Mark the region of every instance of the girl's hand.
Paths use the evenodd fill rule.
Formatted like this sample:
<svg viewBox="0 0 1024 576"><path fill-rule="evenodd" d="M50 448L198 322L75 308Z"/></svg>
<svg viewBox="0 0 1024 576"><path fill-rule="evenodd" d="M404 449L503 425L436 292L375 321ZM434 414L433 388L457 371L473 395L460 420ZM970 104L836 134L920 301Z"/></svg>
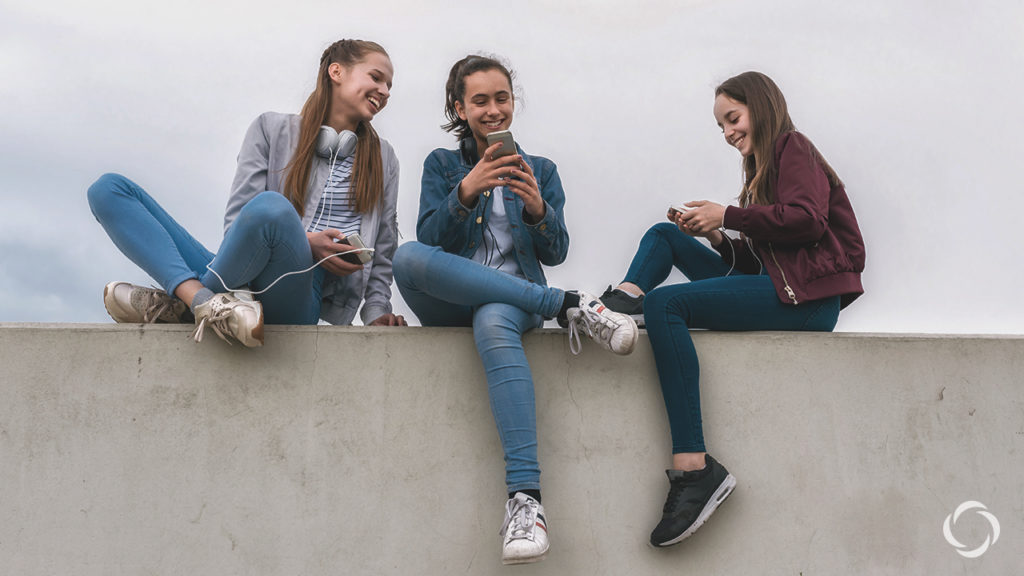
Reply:
<svg viewBox="0 0 1024 576"><path fill-rule="evenodd" d="M712 245L716 246L724 240L724 235L718 230L724 223L725 206L710 201L694 201L683 204L691 209L684 212L678 212L670 209L668 215L669 220L677 224L681 231L691 236L708 238Z"/></svg>
<svg viewBox="0 0 1024 576"><path fill-rule="evenodd" d="M391 313L387 313L380 316L368 324L371 326L408 326L403 316Z"/></svg>
<svg viewBox="0 0 1024 576"><path fill-rule="evenodd" d="M518 153L495 158L494 153L501 147L501 143L496 143L486 149L480 160L469 173L463 179L459 186L458 194L460 203L467 207L471 207L475 205L479 195L497 186L505 185L506 181L512 174L513 167L522 165L522 158Z"/></svg>
<svg viewBox="0 0 1024 576"><path fill-rule="evenodd" d="M333 228L322 231L306 233L309 241L313 259L317 262L331 254L341 253L352 249L352 246L344 243L335 243L334 238L343 239L345 235ZM327 271L338 276L347 276L363 268L363 264L355 264L347 262L340 257L330 257L319 265Z"/></svg>
<svg viewBox="0 0 1024 576"><path fill-rule="evenodd" d="M546 214L546 205L539 190L539 186L534 176L532 168L523 161L518 168L512 168L511 172L512 178L507 178L504 182L508 189L519 196L523 201L525 210L535 223L540 221Z"/></svg>
<svg viewBox="0 0 1024 576"><path fill-rule="evenodd" d="M680 229L698 236L705 236L709 233L723 226L726 207L710 201L693 201L683 204L691 209L680 215L678 223Z"/></svg>

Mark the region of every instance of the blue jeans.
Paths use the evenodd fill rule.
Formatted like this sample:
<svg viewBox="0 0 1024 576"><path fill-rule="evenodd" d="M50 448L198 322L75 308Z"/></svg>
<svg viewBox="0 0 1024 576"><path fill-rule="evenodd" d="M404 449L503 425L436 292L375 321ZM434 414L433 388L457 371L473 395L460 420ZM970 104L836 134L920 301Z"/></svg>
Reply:
<svg viewBox="0 0 1024 576"><path fill-rule="evenodd" d="M284 273L307 268L313 264L311 250L298 214L287 199L275 192L262 192L247 203L225 235L219 253L214 255L184 229L144 190L129 179L116 174L104 174L88 189L88 199L92 212L121 252L151 276L170 295L185 280L197 279L206 287L217 293L248 286L255 291L263 289ZM265 322L269 324L316 324L319 318L320 290L325 272L319 267L310 272L287 277L257 297L263 305ZM229 286L225 286L207 268L208 263Z"/></svg>
<svg viewBox="0 0 1024 576"><path fill-rule="evenodd" d="M728 331L767 330L831 331L837 322L840 305L839 296L793 305L781 302L768 274L745 274L734 272L726 277L730 267L718 253L680 231L673 223L660 223L648 229L623 281L635 283L645 292L644 315L669 419L674 453L704 452L699 389L699 364L689 330L695 328ZM691 281L686 283L656 287L667 278L674 265Z"/></svg>
<svg viewBox="0 0 1024 576"><path fill-rule="evenodd" d="M509 492L540 488L540 469L537 454L536 415L533 380L522 344L523 333L543 325L543 317L555 317L562 303L565 293L559 289L542 286L488 267L463 257L417 242L407 242L399 247L393 259L394 278L402 296L424 326L472 326L476 345L485 370L491 407L503 449L506 466L506 484Z"/></svg>

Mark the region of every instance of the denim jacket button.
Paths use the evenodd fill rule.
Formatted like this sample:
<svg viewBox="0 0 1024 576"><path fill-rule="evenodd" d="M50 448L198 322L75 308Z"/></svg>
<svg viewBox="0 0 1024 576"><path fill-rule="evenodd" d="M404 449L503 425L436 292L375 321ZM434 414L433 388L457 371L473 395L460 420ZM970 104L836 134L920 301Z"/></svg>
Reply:
<svg viewBox="0 0 1024 576"><path fill-rule="evenodd" d="M546 229L546 224L541 224L541 226L539 227L541 231L545 231Z"/></svg>
<svg viewBox="0 0 1024 576"><path fill-rule="evenodd" d="M461 208L458 212L458 215L463 218L467 216L467 212L465 210L461 210Z"/></svg>
<svg viewBox="0 0 1024 576"><path fill-rule="evenodd" d="M482 222L482 217L478 216L476 219L476 223L478 224L481 224Z"/></svg>
<svg viewBox="0 0 1024 576"><path fill-rule="evenodd" d="M475 241L471 241L470 245L468 246L471 248L475 247Z"/></svg>

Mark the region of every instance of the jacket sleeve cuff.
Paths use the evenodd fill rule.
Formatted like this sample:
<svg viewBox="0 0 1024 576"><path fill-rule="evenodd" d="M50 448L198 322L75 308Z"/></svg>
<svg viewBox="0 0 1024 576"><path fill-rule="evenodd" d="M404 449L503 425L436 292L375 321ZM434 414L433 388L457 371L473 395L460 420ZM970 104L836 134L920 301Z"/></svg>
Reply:
<svg viewBox="0 0 1024 576"><path fill-rule="evenodd" d="M465 222L468 219L470 214L474 209L466 207L460 202L458 192L460 183L455 186L448 196L448 213L459 223Z"/></svg>
<svg viewBox="0 0 1024 576"><path fill-rule="evenodd" d="M555 216L555 212L551 205L545 201L545 213L544 217L534 224L530 224L526 219L527 215L524 208L523 218L524 222L533 233L537 233L544 237L550 241L554 241L557 228L557 222Z"/></svg>
<svg viewBox="0 0 1024 576"><path fill-rule="evenodd" d="M730 205L726 207L723 219L723 228L734 230L739 230L739 226L741 222L742 218L738 207Z"/></svg>
<svg viewBox="0 0 1024 576"><path fill-rule="evenodd" d="M373 304L365 303L362 309L360 315L364 325L368 325L381 316L391 312L391 308L389 305Z"/></svg>

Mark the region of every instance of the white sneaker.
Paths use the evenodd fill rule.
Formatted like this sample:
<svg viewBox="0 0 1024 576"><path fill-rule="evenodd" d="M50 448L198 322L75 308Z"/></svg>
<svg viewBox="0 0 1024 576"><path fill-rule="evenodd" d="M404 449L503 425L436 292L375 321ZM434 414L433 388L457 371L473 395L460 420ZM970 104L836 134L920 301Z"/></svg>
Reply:
<svg viewBox="0 0 1024 576"><path fill-rule="evenodd" d="M543 506L533 498L518 491L513 497L507 501L505 519L500 532L503 537L502 563L506 565L537 562L545 557L549 548L548 536Z"/></svg>
<svg viewBox="0 0 1024 576"><path fill-rule="evenodd" d="M579 308L570 308L567 312L569 323L570 351L574 354L580 354L581 345L579 335L581 331L603 347L618 355L628 355L633 351L639 332L636 322L629 315L610 310L596 297L582 291L578 293L580 301Z"/></svg>
<svg viewBox="0 0 1024 576"><path fill-rule="evenodd" d="M243 299L233 294L219 293L208 301L196 306L195 312L196 328L192 334L196 342L201 341L205 328L209 327L219 337L230 344L227 336L231 336L247 347L258 347L263 345L263 317L261 304L257 301L249 299Z"/></svg>
<svg viewBox="0 0 1024 576"><path fill-rule="evenodd" d="M178 323L191 322L191 315L187 306L180 300L167 294L164 290L143 287L121 281L109 282L105 287L103 294L104 306L112 318L119 323Z"/></svg>

